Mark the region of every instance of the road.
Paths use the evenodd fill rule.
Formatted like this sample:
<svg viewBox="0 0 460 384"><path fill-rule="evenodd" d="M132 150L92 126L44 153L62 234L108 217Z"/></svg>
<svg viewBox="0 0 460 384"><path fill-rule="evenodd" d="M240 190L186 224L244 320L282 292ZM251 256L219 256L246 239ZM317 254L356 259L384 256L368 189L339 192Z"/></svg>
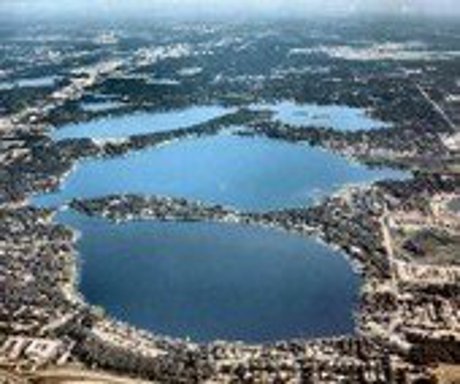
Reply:
<svg viewBox="0 0 460 384"><path fill-rule="evenodd" d="M446 113L436 101L432 99L428 93L418 84L416 84L417 89L418 89L421 94L425 99L438 113L446 123L452 130L456 132L459 130L458 128Z"/></svg>

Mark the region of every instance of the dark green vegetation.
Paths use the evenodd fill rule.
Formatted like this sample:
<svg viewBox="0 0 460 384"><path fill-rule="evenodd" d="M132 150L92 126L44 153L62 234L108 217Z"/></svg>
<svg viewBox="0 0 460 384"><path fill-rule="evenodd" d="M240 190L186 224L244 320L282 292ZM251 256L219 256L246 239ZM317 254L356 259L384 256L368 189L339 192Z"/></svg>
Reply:
<svg viewBox="0 0 460 384"><path fill-rule="evenodd" d="M417 232L411 236L404 242L403 246L408 255L417 261L448 265L455 264L460 264L460 258L459 254L460 244L460 236L452 234L448 232L435 229L424 229Z"/></svg>

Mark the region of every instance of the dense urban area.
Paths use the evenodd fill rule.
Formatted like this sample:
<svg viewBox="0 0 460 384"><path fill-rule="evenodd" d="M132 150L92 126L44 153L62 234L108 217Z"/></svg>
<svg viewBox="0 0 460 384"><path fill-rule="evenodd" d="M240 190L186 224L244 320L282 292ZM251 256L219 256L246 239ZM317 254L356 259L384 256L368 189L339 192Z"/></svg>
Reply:
<svg viewBox="0 0 460 384"><path fill-rule="evenodd" d="M142 382L185 383L455 383L460 379L460 26L452 20L416 20L399 20L262 22L242 24L213 23L151 24L90 25L26 25L6 21L0 28L0 383ZM38 207L31 203L33 195L57 189L82 159L113 158L191 137L216 135L231 128L231 135L266 138L322 148L371 167L387 166L407 171L411 177L399 180L382 180L370 185L348 187L309 206L263 212L246 212L218 205L167 197L127 194L69 201L65 208L120 223L134 220L211 221L242 223L315 236L340 249L363 279L355 323L356 333L332 338L287 340L261 345L221 341L202 343L153 334L107 316L101 308L90 305L78 291L77 232L53 221L58 209ZM227 114L196 125L175 130L132 135L123 139L95 140L87 137L54 141L49 134L67 124L142 111L160 111L211 104L233 107ZM293 126L275 119L271 110L250 108L255 104L284 100L322 105L335 104L363 108L371 116L386 123L382 128L370 130L344 131L325 126ZM109 100L117 105L109 110L83 109L81 104ZM22 79L54 77L51 84L35 84Z"/></svg>

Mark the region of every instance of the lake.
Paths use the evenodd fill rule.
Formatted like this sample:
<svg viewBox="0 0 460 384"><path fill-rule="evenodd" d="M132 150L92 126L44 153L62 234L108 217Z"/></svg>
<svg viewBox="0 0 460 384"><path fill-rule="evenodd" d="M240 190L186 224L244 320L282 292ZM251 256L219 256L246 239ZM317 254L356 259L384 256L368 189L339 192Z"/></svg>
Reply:
<svg viewBox="0 0 460 384"><path fill-rule="evenodd" d="M82 235L78 243L82 268L80 289L88 301L104 308L108 314L141 328L161 334L177 337L190 337L198 342L219 339L260 342L302 337L320 337L353 333L353 310L357 302L360 280L342 255L313 239L278 231L242 225L214 223L163 223L151 221L114 224L102 219L85 217L69 210L59 214L58 221L78 229Z"/></svg>
<svg viewBox="0 0 460 384"><path fill-rule="evenodd" d="M103 101L84 102L80 104L80 106L83 111L92 112L102 112L107 111L114 110L118 108L123 107L124 104L120 102L108 100L108 101L101 100Z"/></svg>
<svg viewBox="0 0 460 384"><path fill-rule="evenodd" d="M185 109L159 112L139 112L126 115L103 118L81 123L69 124L62 127L51 132L51 136L55 140L90 137L96 139L100 139L121 138L129 136L162 131L166 131L193 126L235 111L234 109L227 108L219 106L194 106ZM83 108L99 111L106 109L107 105L111 108L118 105L111 102L107 102L100 105L93 103L83 104Z"/></svg>
<svg viewBox="0 0 460 384"><path fill-rule="evenodd" d="M59 77L55 76L43 76L45 77L31 78L17 79L9 81L0 81L0 90L11 90L15 88L33 88L50 87L54 86Z"/></svg>
<svg viewBox="0 0 460 384"><path fill-rule="evenodd" d="M126 156L109 159L93 159L81 162L77 168L62 185L62 189L56 192L40 196L35 199L36 205L55 206L60 205L74 198L92 198L112 194L132 193L161 195L196 200L211 204L220 204L233 207L240 210L259 211L304 206L312 203L315 199L331 194L347 184L361 184L385 178L403 178L405 173L389 169L371 169L362 165L350 163L347 159L318 148L261 138L241 137L228 134L222 134L217 136L185 140L164 146L131 153Z"/></svg>
<svg viewBox="0 0 460 384"><path fill-rule="evenodd" d="M289 101L278 102L280 103L267 104L260 104L252 105L252 109L267 109L274 112L274 119L283 123L298 127L305 126L325 127L343 131L353 131L375 129L387 126L384 122L374 119L368 115L364 109L356 108L340 105L299 104Z"/></svg>

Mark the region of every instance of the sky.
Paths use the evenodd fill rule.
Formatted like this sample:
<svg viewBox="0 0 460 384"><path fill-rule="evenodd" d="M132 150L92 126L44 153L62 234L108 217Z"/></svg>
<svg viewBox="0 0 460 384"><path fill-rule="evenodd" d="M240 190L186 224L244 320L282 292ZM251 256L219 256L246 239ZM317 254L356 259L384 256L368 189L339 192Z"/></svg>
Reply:
<svg viewBox="0 0 460 384"><path fill-rule="evenodd" d="M158 15L194 15L228 15L232 14L263 15L289 15L304 16L321 14L328 15L335 15L369 13L383 13L437 15L460 15L459 0L0 0L0 12L5 14L9 13L44 14L94 14L98 11L102 14L123 14L152 12Z"/></svg>

